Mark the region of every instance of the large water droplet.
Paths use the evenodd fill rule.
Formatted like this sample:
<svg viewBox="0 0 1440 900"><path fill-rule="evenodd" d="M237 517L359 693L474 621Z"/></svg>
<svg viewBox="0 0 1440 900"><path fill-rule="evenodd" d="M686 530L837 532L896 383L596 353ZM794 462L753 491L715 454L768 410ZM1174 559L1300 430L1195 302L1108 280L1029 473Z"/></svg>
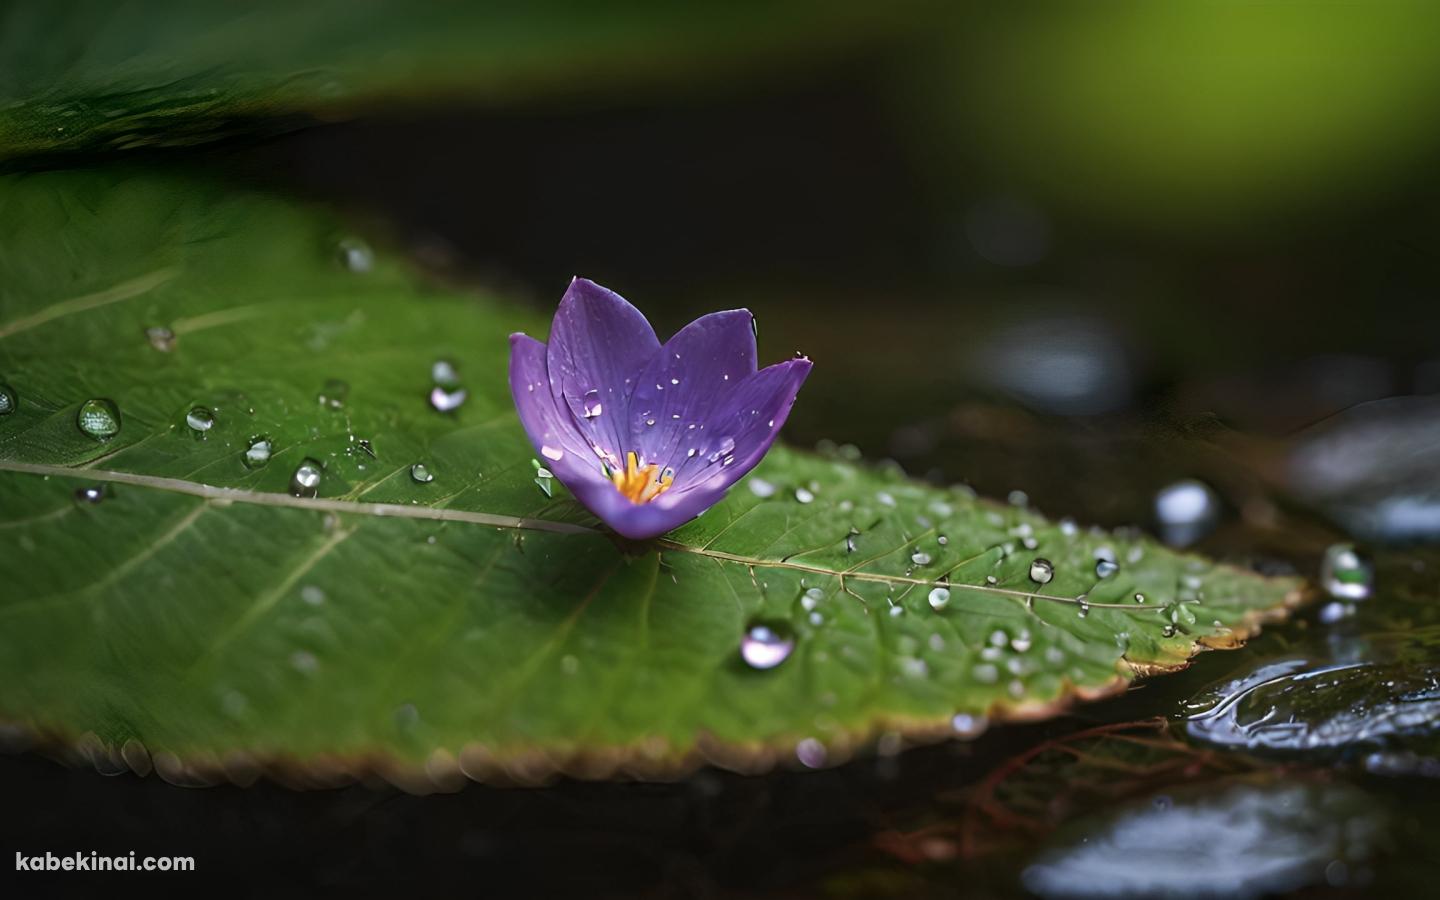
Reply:
<svg viewBox="0 0 1440 900"><path fill-rule="evenodd" d="M1173 624L1165 624L1162 629L1162 637L1170 638L1176 635L1176 626Z"/></svg>
<svg viewBox="0 0 1440 900"><path fill-rule="evenodd" d="M429 483L434 480L434 476L428 469L424 463L416 462L410 468L411 479L418 483Z"/></svg>
<svg viewBox="0 0 1440 900"><path fill-rule="evenodd" d="M1336 544L1327 549L1322 563L1321 574L1322 586L1332 597L1349 600L1364 600L1372 593L1374 577L1371 565L1359 555L1354 546L1347 544Z"/></svg>
<svg viewBox="0 0 1440 900"><path fill-rule="evenodd" d="M771 669L783 663L791 654L795 645L794 639L783 625L756 623L749 627L742 638L740 651L743 661L752 668L763 670Z"/></svg>
<svg viewBox="0 0 1440 900"><path fill-rule="evenodd" d="M446 413L455 411L466 401L468 394L466 390L462 388L448 389L437 384L429 394L429 403L435 410Z"/></svg>
<svg viewBox="0 0 1440 900"><path fill-rule="evenodd" d="M173 351L176 343L176 336L170 328L159 326L145 328L146 338L152 348L158 351L167 353Z"/></svg>
<svg viewBox="0 0 1440 900"><path fill-rule="evenodd" d="M928 599L929 605L934 609L938 611L943 609L949 604L951 597L951 592L949 588L943 587L935 587L929 592Z"/></svg>
<svg viewBox="0 0 1440 900"><path fill-rule="evenodd" d="M323 472L323 465L314 459L306 457L295 469L290 482L290 493L297 497L313 497L317 495Z"/></svg>
<svg viewBox="0 0 1440 900"><path fill-rule="evenodd" d="M795 499L800 503L805 504L811 503L815 499L812 491L804 487L797 487L794 492Z"/></svg>
<svg viewBox="0 0 1440 900"><path fill-rule="evenodd" d="M1103 579L1109 578L1118 572L1120 568L1118 564L1111 560L1102 558L1097 560L1095 566L1095 573L1098 578Z"/></svg>
<svg viewBox="0 0 1440 900"><path fill-rule="evenodd" d="M106 441L118 434L121 429L121 419L119 410L114 402L104 398L98 398L84 401L77 414L77 425L82 432L100 441Z"/></svg>
<svg viewBox="0 0 1440 900"><path fill-rule="evenodd" d="M1036 558L1031 562L1028 575L1031 581L1041 585L1049 583L1054 578L1054 566L1049 560L1042 558Z"/></svg>
<svg viewBox="0 0 1440 900"><path fill-rule="evenodd" d="M777 491L777 487L773 483L757 477L752 477L748 483L750 491L756 496L762 498L767 498L773 496Z"/></svg>
<svg viewBox="0 0 1440 900"><path fill-rule="evenodd" d="M912 553L910 558L912 563L917 566L928 566L932 561L931 555L923 551L917 549Z"/></svg>
<svg viewBox="0 0 1440 900"><path fill-rule="evenodd" d="M268 463L273 450L273 443L267 435L257 435L251 437L242 457L242 461L247 468L253 469L262 467Z"/></svg>
<svg viewBox="0 0 1440 900"><path fill-rule="evenodd" d="M349 391L349 386L345 381L331 378L325 381L321 391L317 396L317 400L321 405L333 410L339 410L343 408Z"/></svg>
<svg viewBox="0 0 1440 900"><path fill-rule="evenodd" d="M195 406L186 415L186 423L197 438L202 439L206 437L206 433L215 425L215 419L211 410L202 406Z"/></svg>
<svg viewBox="0 0 1440 900"><path fill-rule="evenodd" d="M0 383L0 415L8 415L14 412L18 407L18 397L15 391L8 384Z"/></svg>
<svg viewBox="0 0 1440 900"><path fill-rule="evenodd" d="M592 419L600 416L603 412L603 408L600 396L598 390L590 390L585 393L582 399L582 406L583 416L588 419Z"/></svg>
<svg viewBox="0 0 1440 900"><path fill-rule="evenodd" d="M1220 507L1218 498L1209 486L1195 479L1184 479L1161 489L1155 497L1154 508L1162 539L1172 546L1183 547L1197 542L1213 530L1219 519Z"/></svg>

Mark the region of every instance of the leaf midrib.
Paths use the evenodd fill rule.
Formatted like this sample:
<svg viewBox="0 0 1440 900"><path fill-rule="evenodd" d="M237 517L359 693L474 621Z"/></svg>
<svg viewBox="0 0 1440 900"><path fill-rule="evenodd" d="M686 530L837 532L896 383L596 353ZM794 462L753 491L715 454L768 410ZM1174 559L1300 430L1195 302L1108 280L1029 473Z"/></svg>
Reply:
<svg viewBox="0 0 1440 900"><path fill-rule="evenodd" d="M303 498L285 494L212 486L182 479L97 469L78 470L68 467L0 460L0 471L91 480L183 494L208 500L364 516L459 522L499 528L567 534L604 535L604 531L590 526L538 518L509 516L447 508L323 498ZM1161 605L1140 607L1131 604L1087 602L1074 598L994 586L944 582L948 571L928 578L828 568L785 560L766 559L712 549L709 544L693 546L662 537L654 543L660 549L691 554L751 568L783 569L838 579L844 591L846 580L916 587L937 587L983 593L1010 598L1027 605L1037 600L1096 609L1112 609L1135 613L1154 613L1163 610Z"/></svg>

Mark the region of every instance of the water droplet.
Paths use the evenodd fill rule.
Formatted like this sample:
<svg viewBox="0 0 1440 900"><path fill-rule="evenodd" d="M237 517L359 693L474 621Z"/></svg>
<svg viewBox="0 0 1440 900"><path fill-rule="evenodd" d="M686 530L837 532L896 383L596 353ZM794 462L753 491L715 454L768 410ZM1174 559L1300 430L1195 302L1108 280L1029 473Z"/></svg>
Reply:
<svg viewBox="0 0 1440 900"><path fill-rule="evenodd" d="M337 255L341 265L349 271L362 274L370 271L373 267L373 252L365 242L357 238L350 237L339 241L337 248Z"/></svg>
<svg viewBox="0 0 1440 900"><path fill-rule="evenodd" d="M656 420L653 418L647 418L644 423L648 426L653 426L656 424Z"/></svg>
<svg viewBox="0 0 1440 900"><path fill-rule="evenodd" d="M1049 560L1042 558L1036 558L1031 562L1029 570L1029 576L1030 580L1038 584L1047 584L1054 578L1054 566Z"/></svg>
<svg viewBox="0 0 1440 900"><path fill-rule="evenodd" d="M297 497L313 497L317 495L323 472L323 466L313 458L306 457L295 469L290 482L290 493Z"/></svg>
<svg viewBox="0 0 1440 900"><path fill-rule="evenodd" d="M1103 579L1109 578L1119 571L1119 565L1112 560L1103 558L1097 560L1095 566L1095 573L1098 578Z"/></svg>
<svg viewBox="0 0 1440 900"><path fill-rule="evenodd" d="M8 415L14 412L18 407L18 398L16 392L8 384L0 383L0 415Z"/></svg>
<svg viewBox="0 0 1440 900"><path fill-rule="evenodd" d="M339 410L343 408L349 391L349 385L345 381L331 378L326 380L321 390L317 396L317 400L319 404L333 410Z"/></svg>
<svg viewBox="0 0 1440 900"><path fill-rule="evenodd" d="M767 498L772 496L776 493L777 488L773 483L757 477L752 477L749 482L749 488L754 495L761 498Z"/></svg>
<svg viewBox="0 0 1440 900"><path fill-rule="evenodd" d="M1137 592L1133 595L1136 603L1143 604L1147 602L1147 599L1144 593Z"/></svg>
<svg viewBox="0 0 1440 900"><path fill-rule="evenodd" d="M950 589L943 587L935 587L929 592L928 601L931 607L938 611L944 609L950 601L951 595Z"/></svg>
<svg viewBox="0 0 1440 900"><path fill-rule="evenodd" d="M437 411L446 413L455 411L466 401L468 394L466 390L462 388L448 389L437 384L429 394L429 404Z"/></svg>
<svg viewBox="0 0 1440 900"><path fill-rule="evenodd" d="M964 738L973 738L982 733L988 727L988 720L983 716L978 716L966 713L956 713L952 719L952 727L957 736Z"/></svg>
<svg viewBox="0 0 1440 900"><path fill-rule="evenodd" d="M1029 504L1029 497L1026 492L1017 489L1009 492L1007 499L1010 504L1017 507L1027 507Z"/></svg>
<svg viewBox="0 0 1440 900"><path fill-rule="evenodd" d="M1176 633L1176 626L1172 624L1166 624L1162 629L1162 636L1166 638L1173 637Z"/></svg>
<svg viewBox="0 0 1440 900"><path fill-rule="evenodd" d="M894 508L897 504L895 498L887 492L878 492L875 499L882 505Z"/></svg>
<svg viewBox="0 0 1440 900"><path fill-rule="evenodd" d="M424 463L416 462L410 468L410 474L413 481L424 484L432 482L435 478Z"/></svg>
<svg viewBox="0 0 1440 900"><path fill-rule="evenodd" d="M672 377L670 380L670 385L678 385L681 381L677 378Z"/></svg>
<svg viewBox="0 0 1440 900"><path fill-rule="evenodd" d="M541 450L541 455L552 461L560 461L564 455L564 450L547 445L542 445Z"/></svg>
<svg viewBox="0 0 1440 900"><path fill-rule="evenodd" d="M824 599L825 595L823 590L819 588L809 588L801 597L801 606L808 611L814 610Z"/></svg>
<svg viewBox="0 0 1440 900"><path fill-rule="evenodd" d="M752 329L752 333L758 341L759 332L758 325L758 319L752 315L751 322Z"/></svg>
<svg viewBox="0 0 1440 900"><path fill-rule="evenodd" d="M325 591L317 585L307 585L301 588L301 597L302 601L311 606L319 606L324 604L327 598Z"/></svg>
<svg viewBox="0 0 1440 900"><path fill-rule="evenodd" d="M929 565L932 561L931 555L918 549L912 552L910 559L912 563L917 566L924 566Z"/></svg>
<svg viewBox="0 0 1440 900"><path fill-rule="evenodd" d="M797 487L794 492L794 496L797 501L803 504L811 503L815 498L813 493L808 489L804 487Z"/></svg>
<svg viewBox="0 0 1440 900"><path fill-rule="evenodd" d="M1172 546L1183 547L1197 542L1211 532L1219 521L1220 507L1218 498L1209 486L1195 479L1183 479L1160 490L1155 497L1154 508L1162 539Z"/></svg>
<svg viewBox="0 0 1440 900"><path fill-rule="evenodd" d="M211 410L202 406L195 406L186 415L186 423L197 438L204 439L207 432L215 425L215 419Z"/></svg>
<svg viewBox="0 0 1440 900"><path fill-rule="evenodd" d="M756 623L748 628L741 641L741 656L745 663L753 668L763 670L771 669L783 663L793 651L795 643L785 626Z"/></svg>
<svg viewBox="0 0 1440 900"><path fill-rule="evenodd" d="M805 766L812 769L819 768L825 765L828 757L828 752L824 744L814 738L807 738L800 741L796 747L796 757Z"/></svg>
<svg viewBox="0 0 1440 900"><path fill-rule="evenodd" d="M1081 601L1078 606L1077 614L1079 618L1087 618L1090 611L1090 607L1088 603Z"/></svg>
<svg viewBox="0 0 1440 900"><path fill-rule="evenodd" d="M270 438L264 435L257 435L251 437L242 457L242 461L246 467L252 469L259 468L267 464L273 451L273 444Z"/></svg>
<svg viewBox="0 0 1440 900"><path fill-rule="evenodd" d="M998 584L998 580L995 576L991 575L987 575L985 578L987 585L993 586Z"/></svg>
<svg viewBox="0 0 1440 900"><path fill-rule="evenodd" d="M105 497L105 489L103 485L94 485L77 488L74 492L74 496L77 501L90 504L99 504Z"/></svg>
<svg viewBox="0 0 1440 900"><path fill-rule="evenodd" d="M582 402L582 414L584 418L591 419L598 417L603 413L603 407L598 390L590 390L583 395Z"/></svg>
<svg viewBox="0 0 1440 900"><path fill-rule="evenodd" d="M170 328L159 326L145 328L145 335L151 347L158 351L167 353L174 350L176 342L176 336Z"/></svg>
<svg viewBox="0 0 1440 900"><path fill-rule="evenodd" d="M1011 648L1018 653L1023 653L1028 651L1032 645L1032 638L1028 632L1023 632L1010 641Z"/></svg>
<svg viewBox="0 0 1440 900"><path fill-rule="evenodd" d="M1349 600L1362 600L1370 597L1373 587L1374 575L1372 566L1359 555L1352 544L1336 544L1327 549L1322 563L1321 574L1322 587L1334 598Z"/></svg>
<svg viewBox="0 0 1440 900"><path fill-rule="evenodd" d="M433 384L448 388L454 388L459 386L460 381L457 369L450 360L441 359L433 362L431 374Z"/></svg>
<svg viewBox="0 0 1440 900"><path fill-rule="evenodd" d="M937 538L937 543L941 546L948 546L948 537L944 535L939 535Z"/></svg>
<svg viewBox="0 0 1440 900"><path fill-rule="evenodd" d="M846 549L847 553L854 553L856 550L856 538L860 535L860 531L852 526L849 531L846 538Z"/></svg>
<svg viewBox="0 0 1440 900"><path fill-rule="evenodd" d="M96 398L84 402L79 409L77 416L77 425L82 432L100 441L106 441L118 434L121 429L121 419L119 410L114 402L104 398Z"/></svg>

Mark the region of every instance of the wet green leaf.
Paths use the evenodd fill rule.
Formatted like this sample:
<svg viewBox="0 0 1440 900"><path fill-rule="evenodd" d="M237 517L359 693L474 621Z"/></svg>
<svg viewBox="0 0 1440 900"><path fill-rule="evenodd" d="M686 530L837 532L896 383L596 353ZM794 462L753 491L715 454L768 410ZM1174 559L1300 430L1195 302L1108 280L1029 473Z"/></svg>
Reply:
<svg viewBox="0 0 1440 900"><path fill-rule="evenodd" d="M804 64L875 44L904 30L923 0L884 5L789 0L781 4L747 2L712 5L700 15L693 6L647 2L603 5L557 0L501 8L495 4L327 0L303 4L268 0L243 4L162 2L124 5L83 2L10 4L0 15L0 158L43 152L190 145L241 132L289 127L298 120L343 118L365 109L420 99L488 105L534 97L667 90L696 78L735 80L774 65Z"/></svg>
<svg viewBox="0 0 1440 900"><path fill-rule="evenodd" d="M172 780L252 776L258 767L302 781L377 770L418 789L449 785L461 774L531 780L552 774L669 773L704 759L750 771L793 757L808 765L837 763L878 733L917 741L980 731L990 719L1050 716L1072 699L1118 692L1136 675L1178 667L1202 644L1229 645L1298 598L1300 585L1166 550L1138 533L1102 533L862 464L842 448L818 455L779 449L723 503L655 545L623 551L556 485L542 485L506 388L506 334L519 328L543 335L545 317L488 296L430 288L320 213L184 176L74 172L10 176L0 183L0 372L16 403L0 420L0 535L4 538L6 588L0 601L0 716L75 745L101 767L155 768ZM771 669L746 664L741 639L759 622L793 652ZM92 426L112 403L119 432Z"/></svg>

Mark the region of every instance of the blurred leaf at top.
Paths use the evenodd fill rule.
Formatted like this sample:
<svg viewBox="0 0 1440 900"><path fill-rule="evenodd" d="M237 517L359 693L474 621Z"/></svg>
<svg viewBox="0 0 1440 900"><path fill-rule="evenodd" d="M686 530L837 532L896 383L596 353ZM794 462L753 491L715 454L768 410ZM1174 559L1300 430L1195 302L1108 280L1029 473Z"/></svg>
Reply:
<svg viewBox="0 0 1440 900"><path fill-rule="evenodd" d="M288 120L343 117L387 103L403 105L431 96L470 102L503 103L555 93L585 94L685 86L701 75L724 83L766 70L766 64L798 68L835 54L861 49L914 24L923 0L884 4L815 2L675 4L648 2L594 4L565 0L510 5L366 0L308 2L196 3L155 0L151 2L18 2L0 11L0 159L58 150L93 151L193 144L260 127L281 128Z"/></svg>

